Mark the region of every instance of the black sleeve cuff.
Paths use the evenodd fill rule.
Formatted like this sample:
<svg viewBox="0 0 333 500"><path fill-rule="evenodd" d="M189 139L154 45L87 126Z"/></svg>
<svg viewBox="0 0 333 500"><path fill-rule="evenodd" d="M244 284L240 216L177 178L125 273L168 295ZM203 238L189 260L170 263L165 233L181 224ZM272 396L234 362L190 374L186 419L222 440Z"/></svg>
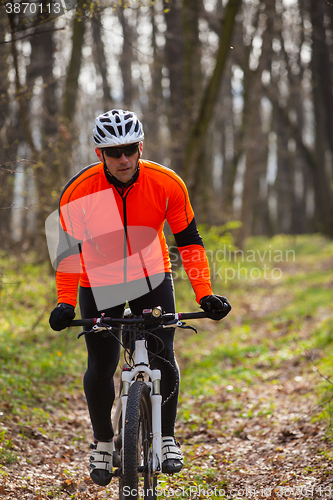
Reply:
<svg viewBox="0 0 333 500"><path fill-rule="evenodd" d="M194 216L191 223L183 230L175 234L174 235L177 247L182 247L190 245L199 245L204 247L203 241L198 231L197 227Z"/></svg>

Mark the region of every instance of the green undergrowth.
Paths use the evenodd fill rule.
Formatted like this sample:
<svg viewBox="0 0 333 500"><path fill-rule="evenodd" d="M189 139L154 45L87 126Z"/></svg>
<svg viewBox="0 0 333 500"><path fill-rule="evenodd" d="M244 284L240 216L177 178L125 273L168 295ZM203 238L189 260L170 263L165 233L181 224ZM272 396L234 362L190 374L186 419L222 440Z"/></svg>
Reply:
<svg viewBox="0 0 333 500"><path fill-rule="evenodd" d="M85 360L83 343L77 340L74 332L53 332L48 323L49 314L56 303L56 295L54 281L47 264L35 265L36 255L23 255L21 259L0 255L0 367L0 463L13 461L13 457L10 453L10 442L1 433L7 424L15 422L21 429L26 425L31 425L43 431L43 425L49 421L51 415L61 407L66 407L68 395L80 386Z"/></svg>

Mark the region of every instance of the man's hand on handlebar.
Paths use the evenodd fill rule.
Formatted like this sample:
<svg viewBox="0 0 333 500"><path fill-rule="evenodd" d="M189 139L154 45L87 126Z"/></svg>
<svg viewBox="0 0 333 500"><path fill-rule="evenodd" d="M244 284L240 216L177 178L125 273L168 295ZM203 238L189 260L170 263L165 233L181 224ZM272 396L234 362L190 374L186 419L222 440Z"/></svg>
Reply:
<svg viewBox="0 0 333 500"><path fill-rule="evenodd" d="M231 306L226 298L218 295L210 295L202 298L200 304L204 312L198 312L185 313L181 312L177 313L163 313L159 307L144 310L142 315L139 316L116 318L105 317L103 313L100 318L93 318L74 320L75 314L73 305L64 303L60 303L52 312L49 320L51 328L57 331L62 330L70 326L83 326L90 327L93 334L101 330L98 327L104 328L106 325L119 327L119 324L128 325L148 325L155 324L167 326L174 325L183 327L183 321L208 317L214 320L219 320L225 317L231 311Z"/></svg>
<svg viewBox="0 0 333 500"><path fill-rule="evenodd" d="M51 313L49 320L50 325L52 329L56 331L60 331L64 329L69 326L70 322L75 318L74 306L66 303L59 303L55 309Z"/></svg>
<svg viewBox="0 0 333 500"><path fill-rule="evenodd" d="M231 305L225 297L217 295L208 295L203 297L200 301L200 305L202 309L206 312L209 318L215 320L219 320L225 317L229 313L231 309Z"/></svg>

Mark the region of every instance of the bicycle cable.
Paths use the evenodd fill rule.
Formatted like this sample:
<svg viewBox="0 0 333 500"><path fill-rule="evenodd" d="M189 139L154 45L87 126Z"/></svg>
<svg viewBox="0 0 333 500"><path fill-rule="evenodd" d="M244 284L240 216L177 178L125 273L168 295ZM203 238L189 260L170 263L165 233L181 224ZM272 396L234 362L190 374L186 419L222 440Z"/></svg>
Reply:
<svg viewBox="0 0 333 500"><path fill-rule="evenodd" d="M152 332L157 329L161 326L159 325L151 330L141 330L141 333L145 335L146 346L148 354L151 356L150 363L155 359L153 358L158 358L171 367L174 372L175 376L175 384L173 389L167 398L162 402L161 406L163 406L173 397L176 392L179 385L179 372L175 366L168 360L162 356L158 355L164 350L165 346L164 343L160 337ZM134 364L134 360L133 355L130 351L112 330L113 330L112 326L103 323L103 327L107 330L108 334L116 339L119 344L123 347L124 351L124 359L127 364L133 368ZM149 351L147 344L147 337L150 336L154 338L156 343L156 350L159 343L161 344L160 350L156 352ZM131 331L129 328L124 331ZM128 358L125 358L127 354Z"/></svg>
<svg viewBox="0 0 333 500"><path fill-rule="evenodd" d="M131 353L117 335L112 331L113 329L113 327L109 325L103 323L103 327L108 331L109 335L116 339L122 348L123 347L125 353L127 353L127 354L132 361L132 364L134 364L134 359ZM126 362L130 365L130 361L125 359L125 361ZM119 331L122 329L118 328L118 332ZM125 354L124 353L124 358L125 358Z"/></svg>
<svg viewBox="0 0 333 500"><path fill-rule="evenodd" d="M149 353L153 356L152 361L155 357L160 359L166 363L168 365L170 365L175 374L175 378L176 378L174 387L173 389L167 398L162 402L161 406L163 406L173 397L176 392L178 387L179 387L179 372L177 368L168 360L162 356L158 354L161 353L165 347L164 343L161 338L154 334L153 330L157 330L159 327L157 326L151 331L147 331L148 334L154 336L158 344L158 340L162 345L162 348L158 353L153 353L147 349Z"/></svg>

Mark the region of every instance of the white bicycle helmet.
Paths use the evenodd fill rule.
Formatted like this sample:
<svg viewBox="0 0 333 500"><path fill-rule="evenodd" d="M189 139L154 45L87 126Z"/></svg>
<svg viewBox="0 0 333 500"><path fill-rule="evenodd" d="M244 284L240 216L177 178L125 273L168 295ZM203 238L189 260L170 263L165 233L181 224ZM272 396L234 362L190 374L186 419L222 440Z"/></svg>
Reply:
<svg viewBox="0 0 333 500"><path fill-rule="evenodd" d="M119 109L114 109L98 116L95 121L95 125L93 133L93 138L97 147L101 148L121 146L141 142L144 138L144 134L142 125L137 116L134 112L126 111Z"/></svg>

